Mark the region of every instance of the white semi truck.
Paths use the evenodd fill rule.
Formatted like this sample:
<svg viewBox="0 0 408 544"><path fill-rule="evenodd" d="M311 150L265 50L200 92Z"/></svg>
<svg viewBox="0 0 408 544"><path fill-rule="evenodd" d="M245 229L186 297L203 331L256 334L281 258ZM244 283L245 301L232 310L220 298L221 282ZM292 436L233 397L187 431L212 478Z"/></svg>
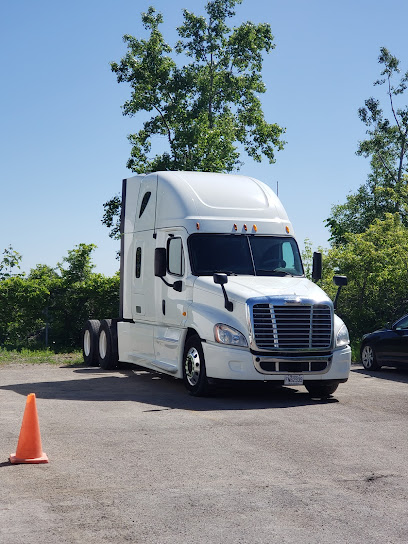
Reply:
<svg viewBox="0 0 408 544"><path fill-rule="evenodd" d="M334 312L334 304L316 284L305 277L300 255L291 224L281 202L269 186L251 177L202 172L158 172L124 179L122 193L120 288L120 315L117 319L90 320L85 324L83 338L84 361L111 370L120 362L132 363L182 379L190 393L197 396L205 395L212 384L220 380L261 381L297 386L304 385L311 395L325 397L333 393L339 384L348 380L351 358L348 332L344 323ZM319 279L321 272L320 254L315 254L313 277ZM335 276L335 283L340 286L345 284L347 278Z"/></svg>

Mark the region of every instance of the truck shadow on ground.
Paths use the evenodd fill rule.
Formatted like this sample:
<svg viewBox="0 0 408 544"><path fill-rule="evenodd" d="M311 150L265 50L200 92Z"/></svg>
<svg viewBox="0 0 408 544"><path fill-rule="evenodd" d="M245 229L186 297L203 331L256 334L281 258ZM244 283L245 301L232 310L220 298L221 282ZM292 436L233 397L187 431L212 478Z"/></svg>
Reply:
<svg viewBox="0 0 408 544"><path fill-rule="evenodd" d="M61 368L61 372L70 372L70 379L14 384L0 387L4 390L10 390L25 396L34 392L37 398L83 401L126 401L146 404L146 411L169 409L204 411L217 410L243 410L285 408L310 405L318 403L335 403L339 401L334 397L322 400L314 399L302 388L277 387L270 384L234 384L230 386L216 387L210 397L193 397L188 394L181 380L177 380L169 376L141 369L131 370L126 368L113 372L109 372L96 368Z"/></svg>
<svg viewBox="0 0 408 544"><path fill-rule="evenodd" d="M367 371L364 367L358 368L352 368L352 372L358 373L364 375L368 378L374 378L404 383L408 383L408 368L404 368L382 367L381 369L373 371Z"/></svg>

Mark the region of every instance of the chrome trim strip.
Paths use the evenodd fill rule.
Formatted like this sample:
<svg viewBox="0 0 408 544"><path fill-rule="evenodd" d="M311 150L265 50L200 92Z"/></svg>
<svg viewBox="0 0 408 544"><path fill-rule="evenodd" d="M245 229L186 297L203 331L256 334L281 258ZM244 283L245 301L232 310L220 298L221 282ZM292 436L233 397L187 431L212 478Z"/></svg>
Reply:
<svg viewBox="0 0 408 544"><path fill-rule="evenodd" d="M331 358L331 356L308 356L301 356L287 357L283 356L283 357L278 356L274 357L266 356L262 356L254 357L254 359L261 359L260 363L261 362L295 362L293 363L300 362L328 362Z"/></svg>
<svg viewBox="0 0 408 544"><path fill-rule="evenodd" d="M327 373L331 366L332 360L332 356L300 357L257 357L253 356L253 363L255 368L260 374L275 375L284 375L292 373L306 375L321 375ZM296 363L308 363L308 370L303 370L289 369L281 370L279 366L281 363L292 363L296 366ZM322 370L312 370L312 363L316 363L314 362L326 363L326 367ZM275 369L268 371L260 366L264 363L270 363L275 364Z"/></svg>

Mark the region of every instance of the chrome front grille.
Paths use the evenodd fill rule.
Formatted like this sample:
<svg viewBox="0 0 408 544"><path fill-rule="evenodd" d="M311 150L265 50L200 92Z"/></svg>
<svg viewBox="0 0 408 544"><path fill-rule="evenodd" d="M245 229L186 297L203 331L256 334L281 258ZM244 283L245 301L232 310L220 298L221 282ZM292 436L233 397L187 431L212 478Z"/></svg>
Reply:
<svg viewBox="0 0 408 544"><path fill-rule="evenodd" d="M331 307L324 304L300 304L276 305L264 303L265 304L254 304L252 310L252 316L254 337L257 348L261 350L313 349L320 350L331 349L332 326Z"/></svg>

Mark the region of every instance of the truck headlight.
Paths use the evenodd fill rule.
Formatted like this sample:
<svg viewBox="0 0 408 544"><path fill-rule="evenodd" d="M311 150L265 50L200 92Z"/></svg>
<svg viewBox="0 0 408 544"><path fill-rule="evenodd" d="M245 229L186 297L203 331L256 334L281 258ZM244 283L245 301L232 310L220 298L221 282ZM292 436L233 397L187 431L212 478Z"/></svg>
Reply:
<svg viewBox="0 0 408 544"><path fill-rule="evenodd" d="M350 343L349 335L348 330L345 324L343 324L339 330L336 336L336 347L339 347L347 345Z"/></svg>
<svg viewBox="0 0 408 544"><path fill-rule="evenodd" d="M223 324L216 324L214 327L214 334L215 340L219 343L227 345L231 345L244 347L248 347L247 341L243 334L237 330L227 325Z"/></svg>

